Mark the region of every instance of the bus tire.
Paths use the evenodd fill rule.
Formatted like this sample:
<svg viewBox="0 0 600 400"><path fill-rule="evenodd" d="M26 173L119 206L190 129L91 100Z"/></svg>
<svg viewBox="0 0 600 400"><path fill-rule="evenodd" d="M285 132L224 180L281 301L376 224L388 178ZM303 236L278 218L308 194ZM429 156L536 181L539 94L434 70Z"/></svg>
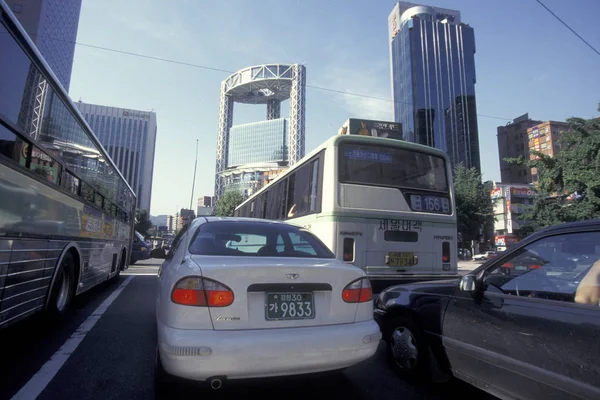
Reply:
<svg viewBox="0 0 600 400"><path fill-rule="evenodd" d="M116 272L112 279L114 281L118 281L119 278L122 271L124 271L125 267L126 251L127 250L123 249L120 256L119 263L116 269Z"/></svg>
<svg viewBox="0 0 600 400"><path fill-rule="evenodd" d="M53 286L52 287L50 293L50 299L47 310L50 316L54 318L59 318L67 314L71 306L75 291L75 264L73 256L71 252L67 252L63 257L57 271Z"/></svg>

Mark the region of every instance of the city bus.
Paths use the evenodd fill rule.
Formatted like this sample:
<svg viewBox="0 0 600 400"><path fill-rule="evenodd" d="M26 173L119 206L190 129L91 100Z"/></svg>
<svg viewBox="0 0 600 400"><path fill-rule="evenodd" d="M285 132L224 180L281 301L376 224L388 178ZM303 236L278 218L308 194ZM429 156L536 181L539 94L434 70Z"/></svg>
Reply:
<svg viewBox="0 0 600 400"><path fill-rule="evenodd" d="M450 161L445 153L437 149L396 139L345 134L332 137L237 207L235 216L281 220L304 227L316 235L342 260L362 268L373 281L389 282L448 278L457 276L457 226Z"/></svg>
<svg viewBox="0 0 600 400"><path fill-rule="evenodd" d="M46 310L49 315L64 316L74 297L109 279L117 277L127 266L130 253L135 212L136 196L97 139L25 32L5 6L1 1L0 34L0 199L0 330L39 311Z"/></svg>

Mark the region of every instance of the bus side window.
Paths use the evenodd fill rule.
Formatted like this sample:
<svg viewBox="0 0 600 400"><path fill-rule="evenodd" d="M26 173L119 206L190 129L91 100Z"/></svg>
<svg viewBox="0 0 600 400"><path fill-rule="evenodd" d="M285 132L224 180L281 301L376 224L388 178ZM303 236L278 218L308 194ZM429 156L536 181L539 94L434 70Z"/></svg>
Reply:
<svg viewBox="0 0 600 400"><path fill-rule="evenodd" d="M28 151L27 148L28 144L20 139L16 134L6 128L2 125L0 125L0 154L5 156L18 163L22 157L22 153L27 155Z"/></svg>
<svg viewBox="0 0 600 400"><path fill-rule="evenodd" d="M87 201L91 203L95 202L94 201L94 192L93 188L86 183L82 181L81 180L81 185L80 190L81 196Z"/></svg>
<svg viewBox="0 0 600 400"><path fill-rule="evenodd" d="M320 172L319 167L319 160L318 158L313 162L311 164L310 189L310 200L309 211L310 213L319 212L320 208L318 203L319 199L319 194L320 196L319 189L320 185L319 184L320 179L319 172Z"/></svg>
<svg viewBox="0 0 600 400"><path fill-rule="evenodd" d="M80 183L79 179L72 174L68 171L65 171L65 181L64 186L66 190L75 195L79 195L79 189Z"/></svg>
<svg viewBox="0 0 600 400"><path fill-rule="evenodd" d="M283 217L291 217L295 215L295 211L297 207L294 202L295 184L295 172L289 176L287 188L287 199L285 212Z"/></svg>

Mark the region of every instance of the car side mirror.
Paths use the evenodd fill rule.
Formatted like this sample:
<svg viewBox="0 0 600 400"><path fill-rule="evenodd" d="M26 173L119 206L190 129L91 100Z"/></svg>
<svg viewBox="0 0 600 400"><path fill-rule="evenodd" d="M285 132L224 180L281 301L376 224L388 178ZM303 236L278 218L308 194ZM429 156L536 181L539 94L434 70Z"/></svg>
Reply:
<svg viewBox="0 0 600 400"><path fill-rule="evenodd" d="M466 275L464 276L463 276L460 282L460 290L466 292L475 292L476 288L476 277L473 275Z"/></svg>
<svg viewBox="0 0 600 400"><path fill-rule="evenodd" d="M158 248L151 250L150 254L152 258L161 259L165 259L167 258L167 254L165 249L163 248Z"/></svg>

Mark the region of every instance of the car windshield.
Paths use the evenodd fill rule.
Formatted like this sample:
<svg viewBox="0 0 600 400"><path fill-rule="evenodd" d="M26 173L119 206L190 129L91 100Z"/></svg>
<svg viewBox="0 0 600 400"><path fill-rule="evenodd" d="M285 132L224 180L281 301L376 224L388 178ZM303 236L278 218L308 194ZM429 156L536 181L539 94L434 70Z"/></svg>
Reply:
<svg viewBox="0 0 600 400"><path fill-rule="evenodd" d="M289 225L264 222L238 221L216 221L203 224L196 231L189 245L190 254L228 256L292 257L311 258L334 258L334 254L318 239L308 231Z"/></svg>
<svg viewBox="0 0 600 400"><path fill-rule="evenodd" d="M144 242L145 240L143 236L139 232L135 231L135 235L139 241Z"/></svg>

